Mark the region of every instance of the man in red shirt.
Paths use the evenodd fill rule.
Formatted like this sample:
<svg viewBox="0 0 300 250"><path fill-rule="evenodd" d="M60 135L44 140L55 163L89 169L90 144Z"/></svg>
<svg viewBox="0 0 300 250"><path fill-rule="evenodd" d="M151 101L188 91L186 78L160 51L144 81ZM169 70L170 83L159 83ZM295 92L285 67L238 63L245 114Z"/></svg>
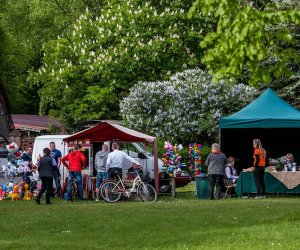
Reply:
<svg viewBox="0 0 300 250"><path fill-rule="evenodd" d="M68 186L67 191L69 201L71 198L71 191L72 177L76 178L77 182L78 194L78 200L82 200L83 198L82 177L81 170L86 167L86 159L84 155L81 151L81 147L82 148L80 144L76 144L73 151L68 154L62 158L61 159L62 164L69 169L68 182ZM67 165L66 161L67 162L69 163Z"/></svg>

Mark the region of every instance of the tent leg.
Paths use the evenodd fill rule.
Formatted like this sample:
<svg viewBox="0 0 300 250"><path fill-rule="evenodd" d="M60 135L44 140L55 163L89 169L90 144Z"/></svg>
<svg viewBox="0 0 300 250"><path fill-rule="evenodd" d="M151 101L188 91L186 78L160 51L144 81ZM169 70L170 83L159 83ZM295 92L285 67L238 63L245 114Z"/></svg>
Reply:
<svg viewBox="0 0 300 250"><path fill-rule="evenodd" d="M222 142L221 137L221 128L219 128L219 144L221 148L222 151L222 147L221 142Z"/></svg>

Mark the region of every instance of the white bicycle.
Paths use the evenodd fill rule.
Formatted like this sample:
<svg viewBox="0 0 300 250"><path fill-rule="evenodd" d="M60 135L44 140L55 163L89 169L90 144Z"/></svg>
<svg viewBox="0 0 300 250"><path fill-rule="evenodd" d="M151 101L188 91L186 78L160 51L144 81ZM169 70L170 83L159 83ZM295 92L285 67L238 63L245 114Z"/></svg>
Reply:
<svg viewBox="0 0 300 250"><path fill-rule="evenodd" d="M131 173L136 173L137 175L133 181L133 183L132 188L128 188L126 189L124 184L118 172L112 173L115 175L115 179L110 179L106 180L101 184L100 189L100 193L102 197L106 202L110 202L111 203L116 202L121 199L122 196L129 198L130 198L131 194L133 193L137 193L138 197L144 202L155 202L157 198L157 194L153 186L147 183L142 181L141 174L141 168L137 168L134 172Z"/></svg>

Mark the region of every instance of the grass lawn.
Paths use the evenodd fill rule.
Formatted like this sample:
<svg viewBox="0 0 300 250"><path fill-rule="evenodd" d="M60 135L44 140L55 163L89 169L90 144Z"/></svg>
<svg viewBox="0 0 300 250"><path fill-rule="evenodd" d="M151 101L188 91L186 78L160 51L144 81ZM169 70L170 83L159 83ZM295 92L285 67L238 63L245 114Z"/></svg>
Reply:
<svg viewBox="0 0 300 250"><path fill-rule="evenodd" d="M300 197L256 199L240 199L234 198L214 201L195 199L194 192L189 193L177 193L176 200L166 196L160 197L158 202L151 204L136 202L128 202L122 201L115 204L108 204L103 201L96 203L92 201L86 201L79 203L71 203L58 199L53 199L53 205L47 206L43 203L40 207L33 201L20 201L16 202L6 201L1 202L0 249L300 249Z"/></svg>

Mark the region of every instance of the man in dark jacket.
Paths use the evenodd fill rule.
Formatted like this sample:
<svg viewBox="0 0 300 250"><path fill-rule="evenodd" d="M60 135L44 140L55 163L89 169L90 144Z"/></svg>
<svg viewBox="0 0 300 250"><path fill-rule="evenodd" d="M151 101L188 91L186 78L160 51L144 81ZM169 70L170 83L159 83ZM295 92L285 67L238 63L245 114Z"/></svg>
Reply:
<svg viewBox="0 0 300 250"><path fill-rule="evenodd" d="M36 199L37 204L41 204L40 201L41 197L46 190L46 204L51 204L50 201L50 197L52 192L53 184L54 168L57 164L55 160L50 155L50 149L48 148L44 148L43 150L44 156L39 159L38 166L39 176L42 182L42 187L38 194L37 198Z"/></svg>

